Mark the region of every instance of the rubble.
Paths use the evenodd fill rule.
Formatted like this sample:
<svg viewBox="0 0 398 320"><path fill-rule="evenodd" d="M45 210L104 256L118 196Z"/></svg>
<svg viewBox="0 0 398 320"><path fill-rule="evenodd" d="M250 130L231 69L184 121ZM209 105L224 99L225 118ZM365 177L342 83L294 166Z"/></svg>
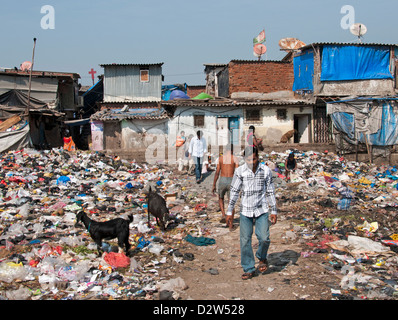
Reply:
<svg viewBox="0 0 398 320"><path fill-rule="evenodd" d="M176 270L182 265L194 262L203 250L213 250L215 255L225 255L225 250L217 247L217 237L231 232L219 223L217 198L195 185L175 167L142 164L123 160L115 164L112 158L97 152L66 152L61 149L42 151L24 149L3 154L0 159L2 166L0 176L0 299L36 300L57 299L76 300L99 299L180 299L187 286ZM273 170L280 219L289 221L292 227L282 236L284 243L298 243L303 248L296 259L315 259L330 274L341 279L330 290L330 299L396 299L398 292L398 228L396 218L398 194L398 174L395 166L382 165L378 166L350 161L329 152L287 150L283 153L262 153L261 160ZM114 239L103 243L101 256L86 229L75 225L76 212L83 210L98 222L133 214L134 219L130 226L131 255L125 255ZM145 198L145 192L150 185L166 198L172 219L164 232L152 221L148 228ZM290 175L291 181L286 181L284 175L284 158L293 151L298 162L298 170ZM198 268L216 278L224 271L220 265L209 268L202 268ZM275 292L274 286L268 286L268 294ZM292 263L285 263L284 270L291 268Z"/></svg>

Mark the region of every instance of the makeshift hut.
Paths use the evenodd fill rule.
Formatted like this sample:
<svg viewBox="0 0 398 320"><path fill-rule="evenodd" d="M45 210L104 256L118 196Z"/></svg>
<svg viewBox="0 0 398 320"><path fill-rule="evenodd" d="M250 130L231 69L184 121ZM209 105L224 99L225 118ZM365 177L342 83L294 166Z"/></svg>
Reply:
<svg viewBox="0 0 398 320"><path fill-rule="evenodd" d="M333 124L333 132L336 144L336 150L342 153L347 153L358 152L365 150L369 155L370 162L373 162L373 157L382 156L389 158L392 149L398 142L398 97L388 97L386 98L357 98L331 102L327 104L327 112L331 117Z"/></svg>
<svg viewBox="0 0 398 320"><path fill-rule="evenodd" d="M23 92L16 89L12 89L0 95L0 152L12 150L18 150L25 147L31 147L39 149L45 149L51 147L57 147L62 145L62 139L60 133L64 114L49 108L47 103L31 97L30 98Z"/></svg>

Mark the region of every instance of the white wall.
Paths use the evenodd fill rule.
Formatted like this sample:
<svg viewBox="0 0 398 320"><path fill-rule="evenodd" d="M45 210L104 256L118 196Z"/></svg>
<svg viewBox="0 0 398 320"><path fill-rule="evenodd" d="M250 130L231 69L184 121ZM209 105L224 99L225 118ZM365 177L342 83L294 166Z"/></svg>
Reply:
<svg viewBox="0 0 398 320"><path fill-rule="evenodd" d="M161 120L126 120L122 121L121 125L122 137L122 149L128 150L136 148L143 148L153 143L155 137L159 137L159 139L167 139L167 119L163 119Z"/></svg>
<svg viewBox="0 0 398 320"><path fill-rule="evenodd" d="M185 131L185 136L188 137L191 133L195 136L197 131L201 130L203 133L208 145L217 145L217 117L240 117L240 130L242 133L243 121L243 113L241 108L219 107L177 107L173 117L168 124L169 146L173 145L181 131ZM194 114L205 115L203 128L194 127Z"/></svg>
<svg viewBox="0 0 398 320"><path fill-rule="evenodd" d="M313 107L302 107L302 108L294 106L286 106L286 120L277 120L277 109L283 109L283 107L276 108L271 106L262 108L262 121L253 123L245 122L244 124L245 136L247 133L250 125L254 125L256 129L255 132L256 136L263 139L263 144L270 144L279 142L282 136L287 132L294 129L294 114L311 114L311 120L313 120ZM289 141L293 143L293 140Z"/></svg>

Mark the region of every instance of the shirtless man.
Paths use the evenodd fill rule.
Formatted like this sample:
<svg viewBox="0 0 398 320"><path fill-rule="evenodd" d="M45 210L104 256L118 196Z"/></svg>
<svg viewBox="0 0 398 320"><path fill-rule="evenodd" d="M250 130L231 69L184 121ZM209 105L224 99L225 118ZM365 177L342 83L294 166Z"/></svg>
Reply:
<svg viewBox="0 0 398 320"><path fill-rule="evenodd" d="M226 193L229 195L229 191L235 169L239 166L238 159L234 156L232 152L232 145L227 145L225 154L219 158L215 174L214 179L212 192L215 193L216 189L216 183L220 175L218 187L219 205L221 210L222 216L220 222L222 223L226 222L226 217L224 205L224 197ZM233 228L233 219L234 211L232 214L232 219L228 220L231 222L227 225L231 231Z"/></svg>

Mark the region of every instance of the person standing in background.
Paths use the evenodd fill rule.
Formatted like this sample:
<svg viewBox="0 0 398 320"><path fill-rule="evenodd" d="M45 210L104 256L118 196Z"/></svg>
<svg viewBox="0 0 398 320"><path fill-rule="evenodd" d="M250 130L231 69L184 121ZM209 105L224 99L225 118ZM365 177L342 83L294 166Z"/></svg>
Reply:
<svg viewBox="0 0 398 320"><path fill-rule="evenodd" d="M197 133L196 137L193 137L190 142L189 149L189 155L190 159L192 157L195 163L195 169L196 183L200 183L202 175L201 176L202 172L203 158L204 154L207 150L207 146L206 141L203 137L203 135L202 131L198 130Z"/></svg>
<svg viewBox="0 0 398 320"><path fill-rule="evenodd" d="M216 184L219 177L220 177L218 187L219 206L222 214L221 223L226 223L226 217L225 213L224 200L225 194L229 194L230 187L235 170L239 165L238 159L234 155L232 151L232 145L228 144L226 148L225 154L219 157L217 166L214 178L212 192L215 193L216 189ZM232 217L227 225L232 232L233 229L233 222L234 210L232 213Z"/></svg>

